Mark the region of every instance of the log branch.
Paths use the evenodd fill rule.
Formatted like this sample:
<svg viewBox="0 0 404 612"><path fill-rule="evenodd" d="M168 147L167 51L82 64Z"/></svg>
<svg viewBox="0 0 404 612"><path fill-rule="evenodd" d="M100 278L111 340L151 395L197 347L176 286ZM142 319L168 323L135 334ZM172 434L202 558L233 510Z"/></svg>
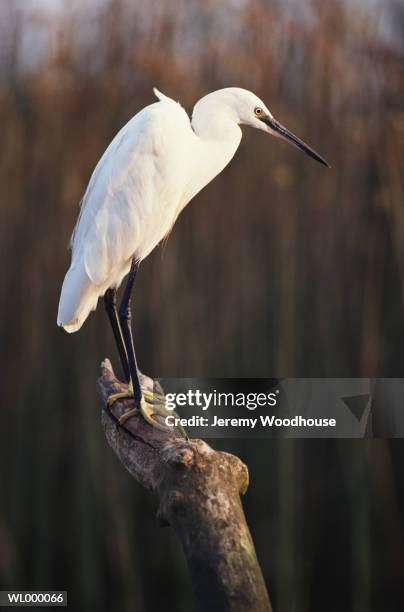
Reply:
<svg viewBox="0 0 404 612"><path fill-rule="evenodd" d="M105 406L102 415L102 422L108 443L126 468L141 485L154 492L159 502L157 517L161 525L171 525L180 539L186 556L196 599L197 609L201 612L271 612L271 606L242 507L240 497L248 488L248 469L241 460L231 454L215 451L204 442L196 439L187 440L180 430L174 428L168 433L152 427L142 418L134 417L128 420L123 428L117 425L116 419L134 406L132 400L117 401L110 410L106 408L106 400L109 395L123 390L123 385L116 379L109 361L105 360L102 365L102 375L97 384ZM154 381L142 375L141 383L143 388L153 389Z"/></svg>

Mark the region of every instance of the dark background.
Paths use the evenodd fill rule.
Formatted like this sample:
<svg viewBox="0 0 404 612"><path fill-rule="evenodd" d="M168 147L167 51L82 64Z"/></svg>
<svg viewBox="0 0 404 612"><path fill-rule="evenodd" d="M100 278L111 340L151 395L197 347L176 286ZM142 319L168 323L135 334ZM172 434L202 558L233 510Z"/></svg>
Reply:
<svg viewBox="0 0 404 612"><path fill-rule="evenodd" d="M115 0L74 3L61 10L58 2L8 1L0 3L0 288L1 359L0 482L0 589L68 589L71 610L189 612L193 599L182 552L171 529L157 529L155 501L128 476L106 445L100 425L100 403L95 387L101 360L108 354L118 363L102 307L90 317L81 332L71 337L55 326L60 287L69 261L67 246L82 195L94 165L117 130L144 105L153 102L152 86L179 100L190 111L198 97L223 86L244 86L261 96L277 118L326 157L333 166L328 171L288 145L247 129L238 153L229 167L186 208L164 248L160 246L140 267L134 306L137 347L141 370L155 377L402 376L404 353L404 210L402 162L404 155L404 12L402 2L233 0L149 2ZM272 600L278 611L401 611L404 597L403 446L401 441L270 440L258 442L227 439L213 444L238 454L249 466L252 481L244 505Z"/></svg>

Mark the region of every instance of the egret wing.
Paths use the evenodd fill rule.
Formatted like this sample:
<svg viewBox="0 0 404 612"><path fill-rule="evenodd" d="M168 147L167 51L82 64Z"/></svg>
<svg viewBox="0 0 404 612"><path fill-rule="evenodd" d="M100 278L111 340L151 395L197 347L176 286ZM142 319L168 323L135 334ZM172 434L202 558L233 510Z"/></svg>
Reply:
<svg viewBox="0 0 404 612"><path fill-rule="evenodd" d="M113 275L115 269L135 256L142 257L139 249L150 221L156 223L156 215L173 199L180 197L181 186L172 166L173 148L179 145L179 132L189 124L188 116L177 103L163 101L147 107L126 124L113 140L100 160L92 176L83 200L80 216L72 238L72 265L78 257L83 257L86 272L93 283L100 285Z"/></svg>

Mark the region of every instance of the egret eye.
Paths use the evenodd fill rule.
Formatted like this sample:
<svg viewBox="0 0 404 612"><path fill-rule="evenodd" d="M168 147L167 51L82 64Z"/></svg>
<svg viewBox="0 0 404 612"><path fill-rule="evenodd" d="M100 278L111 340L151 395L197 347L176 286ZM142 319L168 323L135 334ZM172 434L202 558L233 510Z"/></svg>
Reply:
<svg viewBox="0 0 404 612"><path fill-rule="evenodd" d="M263 115L263 111L262 108L258 107L256 108L255 108L254 112L257 117L261 117Z"/></svg>

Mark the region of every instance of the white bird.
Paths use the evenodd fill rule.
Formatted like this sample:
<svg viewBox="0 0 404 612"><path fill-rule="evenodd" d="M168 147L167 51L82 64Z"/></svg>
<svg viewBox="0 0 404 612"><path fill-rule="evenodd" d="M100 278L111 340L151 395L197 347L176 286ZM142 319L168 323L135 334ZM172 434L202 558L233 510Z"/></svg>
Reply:
<svg viewBox="0 0 404 612"><path fill-rule="evenodd" d="M128 393L119 395L134 396L135 405L149 422L158 426L153 414L166 414L163 409L157 408L149 394L143 392L140 385L130 324L130 298L138 265L171 230L179 214L195 195L225 168L236 152L242 136L240 125L247 125L287 140L324 165L329 165L323 158L279 123L260 99L251 92L240 88L225 88L209 94L198 101L194 108L191 121L181 105L154 88L154 92L159 101L146 107L133 117L116 135L102 156L93 173L82 201L80 214L71 241L72 255L70 267L64 279L59 305L57 323L70 333L79 330L91 311L95 310L99 297L103 296L119 352L126 379L129 384ZM116 306L116 290L129 272L128 282L118 314ZM118 396L111 396L111 403Z"/></svg>

